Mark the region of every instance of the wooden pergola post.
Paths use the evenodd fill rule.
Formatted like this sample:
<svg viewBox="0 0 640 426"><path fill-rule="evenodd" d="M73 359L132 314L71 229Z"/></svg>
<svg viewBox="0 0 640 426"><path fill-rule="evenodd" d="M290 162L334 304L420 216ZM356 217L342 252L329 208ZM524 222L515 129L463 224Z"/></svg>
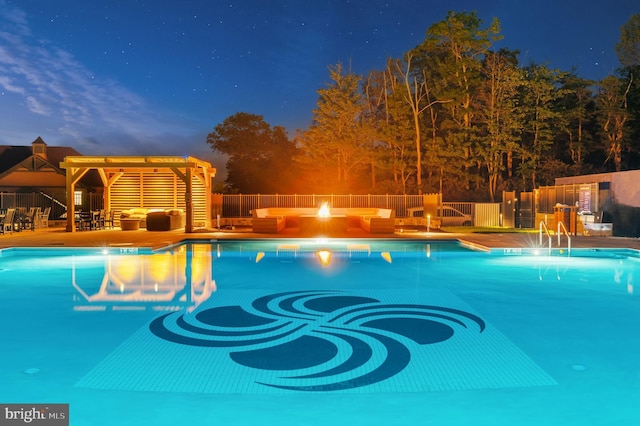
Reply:
<svg viewBox="0 0 640 426"><path fill-rule="evenodd" d="M186 233L192 233L194 229L193 222L193 200L192 169L187 167L185 175L185 183L186 187L185 196L186 221L185 230Z"/></svg>

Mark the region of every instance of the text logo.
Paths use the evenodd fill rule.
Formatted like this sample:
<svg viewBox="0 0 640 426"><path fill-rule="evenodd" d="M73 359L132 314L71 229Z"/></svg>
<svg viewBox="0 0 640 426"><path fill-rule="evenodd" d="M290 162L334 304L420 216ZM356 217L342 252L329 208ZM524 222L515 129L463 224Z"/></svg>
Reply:
<svg viewBox="0 0 640 426"><path fill-rule="evenodd" d="M0 425L7 425L30 424L42 426L69 426L69 404L0 404Z"/></svg>

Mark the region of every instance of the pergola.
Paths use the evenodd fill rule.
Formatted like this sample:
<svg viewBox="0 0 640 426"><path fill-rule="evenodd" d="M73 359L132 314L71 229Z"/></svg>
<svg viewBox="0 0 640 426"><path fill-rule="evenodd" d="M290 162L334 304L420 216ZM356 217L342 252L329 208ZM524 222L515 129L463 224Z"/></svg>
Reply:
<svg viewBox="0 0 640 426"><path fill-rule="evenodd" d="M138 207L149 208L184 208L186 215L185 231L189 233L194 231L194 207L196 217L204 227L211 227L211 183L216 171L211 164L193 157L155 156L147 157L125 156L100 157L96 156L67 156L59 165L66 170L67 214L67 232L75 232L75 204L74 199L75 187L79 180L91 169L97 170L104 187L104 206L106 210Z"/></svg>

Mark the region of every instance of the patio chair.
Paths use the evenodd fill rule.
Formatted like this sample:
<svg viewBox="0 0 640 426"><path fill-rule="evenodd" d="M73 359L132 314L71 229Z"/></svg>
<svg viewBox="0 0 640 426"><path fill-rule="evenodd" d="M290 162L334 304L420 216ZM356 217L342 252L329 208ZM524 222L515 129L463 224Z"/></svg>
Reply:
<svg viewBox="0 0 640 426"><path fill-rule="evenodd" d="M14 226L14 221L15 209L9 208L4 215L0 220L0 234L4 234L8 231L13 234Z"/></svg>
<svg viewBox="0 0 640 426"><path fill-rule="evenodd" d="M22 225L23 229L29 229L35 232L35 229L38 225L39 218L41 213L41 207L33 207L25 214Z"/></svg>
<svg viewBox="0 0 640 426"><path fill-rule="evenodd" d="M102 209L99 211L97 222L97 225L98 229L105 229L106 225L106 210Z"/></svg>
<svg viewBox="0 0 640 426"><path fill-rule="evenodd" d="M92 230L96 230L103 229L104 227L104 210L94 210L96 211L91 211L91 215L90 228Z"/></svg>
<svg viewBox="0 0 640 426"><path fill-rule="evenodd" d="M104 217L104 227L107 228L111 229L115 228L116 224L116 217L120 217L120 212L117 210L111 210L107 211Z"/></svg>
<svg viewBox="0 0 640 426"><path fill-rule="evenodd" d="M39 227L48 228L48 222L51 210L51 207L47 207L40 215L38 222L39 222Z"/></svg>
<svg viewBox="0 0 640 426"><path fill-rule="evenodd" d="M18 231L19 232L25 229L26 218L28 212L26 207L16 207L15 210L13 218L14 225L14 229Z"/></svg>
<svg viewBox="0 0 640 426"><path fill-rule="evenodd" d="M90 230L92 225L92 216L93 218L92 212L81 211L77 213L76 212L76 216L75 220L76 224L76 229L81 231L84 230Z"/></svg>

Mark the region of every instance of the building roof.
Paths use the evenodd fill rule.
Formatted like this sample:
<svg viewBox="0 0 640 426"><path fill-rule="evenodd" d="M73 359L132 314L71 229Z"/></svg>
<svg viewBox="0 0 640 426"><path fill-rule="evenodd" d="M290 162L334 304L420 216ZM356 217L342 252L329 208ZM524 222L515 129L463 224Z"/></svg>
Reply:
<svg viewBox="0 0 640 426"><path fill-rule="evenodd" d="M64 170L60 169L60 164L66 156L77 156L81 154L73 148L60 146L49 146L39 137L29 146L0 145L0 174L8 170L34 155L32 147L33 143L43 143L46 147L46 161L52 166L64 173Z"/></svg>
<svg viewBox="0 0 640 426"><path fill-rule="evenodd" d="M59 166L67 156L82 156L79 152L72 147L58 146L48 146L40 136L32 142L30 146L0 145L0 176L11 174L13 169L16 169L24 165L26 161L33 157L39 165L45 164L52 169L63 175L67 172ZM101 181L98 174L94 171L85 176L82 180L85 185L96 188L101 186ZM34 153L34 149L39 149L42 154L38 154Z"/></svg>

